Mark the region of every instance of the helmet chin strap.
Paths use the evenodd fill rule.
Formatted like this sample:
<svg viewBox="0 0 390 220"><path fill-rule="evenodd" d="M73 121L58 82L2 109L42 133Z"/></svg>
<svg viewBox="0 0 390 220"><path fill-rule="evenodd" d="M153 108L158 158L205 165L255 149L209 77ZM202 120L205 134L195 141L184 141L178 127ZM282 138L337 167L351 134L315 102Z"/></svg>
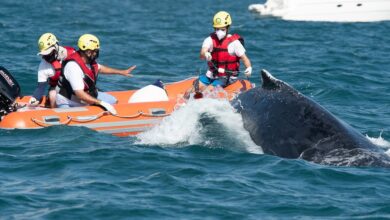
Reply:
<svg viewBox="0 0 390 220"><path fill-rule="evenodd" d="M97 50L94 60L98 59L100 51L101 50Z"/></svg>
<svg viewBox="0 0 390 220"><path fill-rule="evenodd" d="M58 61L59 57L59 46L57 42L54 47L55 47L55 52L56 50L55 55L55 59L57 59Z"/></svg>

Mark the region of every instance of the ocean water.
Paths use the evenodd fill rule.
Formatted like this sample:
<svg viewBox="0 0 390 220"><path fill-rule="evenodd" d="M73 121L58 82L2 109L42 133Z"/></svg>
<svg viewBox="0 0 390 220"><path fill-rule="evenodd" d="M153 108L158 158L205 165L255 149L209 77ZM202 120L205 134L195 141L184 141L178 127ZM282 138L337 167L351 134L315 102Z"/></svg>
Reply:
<svg viewBox="0 0 390 220"><path fill-rule="evenodd" d="M390 174L389 169L323 166L300 160L290 160L263 154L261 148L255 145L243 128L241 117L232 111L228 103L214 100L202 100L202 106L192 104L176 112L157 127L136 137L121 138L95 132L85 128L53 127L36 130L0 130L0 219L262 219L390 219ZM130 0L60 1L38 0L33 1L1 0L0 5L0 64L8 69L18 81L24 95L32 94L36 84L36 71L38 67L37 40L42 33L49 32L56 34L62 45L75 46L80 34L89 33L97 35L101 42L100 63L119 68L137 65L133 79L116 76L100 76L98 86L105 91L135 89L147 85L159 78L165 82L174 82L207 70L205 62L197 58L203 40L211 31L212 16L221 9L231 13L233 20L232 31L244 36L247 52L255 71L250 79L254 84L260 85L259 71L264 68L316 101L386 150L390 148L390 37L390 22L358 23L296 22L267 18L259 18L249 13L247 8L254 0L228 1L184 0L178 1Z"/></svg>

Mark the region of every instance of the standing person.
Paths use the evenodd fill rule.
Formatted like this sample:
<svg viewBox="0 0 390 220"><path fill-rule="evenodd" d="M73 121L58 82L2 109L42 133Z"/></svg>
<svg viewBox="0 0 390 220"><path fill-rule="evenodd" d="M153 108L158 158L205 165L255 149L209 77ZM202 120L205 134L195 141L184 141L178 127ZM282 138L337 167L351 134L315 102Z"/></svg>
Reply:
<svg viewBox="0 0 390 220"><path fill-rule="evenodd" d="M216 13L213 19L214 32L209 35L203 42L200 54L200 59L207 59L209 68L207 72L199 77L199 85L195 85L195 90L203 91L208 86L220 86L224 87L236 81L239 72L240 60L242 60L246 68L244 73L248 78L252 72L251 62L245 53L246 51L243 45L243 39L237 34L229 34L232 21L230 14L224 11L221 11Z"/></svg>
<svg viewBox="0 0 390 220"><path fill-rule="evenodd" d="M117 74L130 77L132 76L131 71L136 68L136 66L132 66L127 69L123 70L113 68L97 63L96 59L98 58L100 46L99 40L96 36L89 34L83 34L78 41L78 46L79 50L71 55L64 63L62 69L60 78L58 83L57 90L56 102L59 107L71 107L87 105L99 105L103 107L112 114L116 114L116 109L111 105L116 103L116 99L108 94L97 91L96 84L98 73L109 74Z"/></svg>
<svg viewBox="0 0 390 220"><path fill-rule="evenodd" d="M60 46L58 41L55 35L51 33L45 33L39 38L38 43L39 53L36 55L40 55L42 59L39 65L38 70L38 85L29 101L30 106L37 106L41 102L42 98L45 94L46 87L49 85L48 100L49 105L52 109L56 107L55 101L56 97L56 93L55 88L57 85L61 72L61 66L63 61L68 57L75 52L74 48L67 46Z"/></svg>

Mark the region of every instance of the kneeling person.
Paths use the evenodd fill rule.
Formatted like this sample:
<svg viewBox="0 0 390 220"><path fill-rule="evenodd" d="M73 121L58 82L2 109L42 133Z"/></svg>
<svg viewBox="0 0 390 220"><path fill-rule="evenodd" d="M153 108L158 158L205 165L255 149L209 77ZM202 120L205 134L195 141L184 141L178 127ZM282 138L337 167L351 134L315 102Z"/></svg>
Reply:
<svg viewBox="0 0 390 220"><path fill-rule="evenodd" d="M200 58L208 61L209 68L207 72L199 77L199 90L204 90L206 86L220 86L224 87L234 82L237 78L239 72L240 60L242 60L246 68L244 73L248 78L252 72L251 62L245 53L246 51L242 43L243 41L241 37L237 34L229 34L230 26L233 23L229 13L222 11L216 13L213 19L214 32L204 40L200 53Z"/></svg>

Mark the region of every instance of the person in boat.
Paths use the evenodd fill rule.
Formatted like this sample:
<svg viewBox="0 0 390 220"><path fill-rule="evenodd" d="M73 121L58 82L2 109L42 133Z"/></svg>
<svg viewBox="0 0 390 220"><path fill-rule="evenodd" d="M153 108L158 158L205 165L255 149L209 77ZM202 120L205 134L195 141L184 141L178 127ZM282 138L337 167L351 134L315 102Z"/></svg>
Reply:
<svg viewBox="0 0 390 220"><path fill-rule="evenodd" d="M54 34L50 33L46 33L41 35L38 41L38 45L39 51L38 55L42 58L38 68L38 85L29 101L30 106L38 106L42 99L45 94L46 89L49 84L49 90L47 98L46 106L52 108L56 107L56 92L55 88L57 84L61 71L61 66L63 61L73 53L75 52L75 49L69 46L60 46L59 42Z"/></svg>
<svg viewBox="0 0 390 220"><path fill-rule="evenodd" d="M56 101L57 106L61 108L82 106L87 105L99 105L103 107L112 114L116 114L116 109L111 105L116 103L117 101L114 97L106 93L97 91L96 84L98 73L107 74L117 74L130 77L133 75L131 73L137 66L132 66L127 69L122 70L109 67L98 63L97 58L99 57L100 43L98 38L91 34L83 34L78 41L78 46L79 50L72 54L63 64L59 81L56 88L57 92Z"/></svg>
<svg viewBox="0 0 390 220"><path fill-rule="evenodd" d="M203 42L199 57L208 61L208 69L206 73L199 76L199 80L196 81L195 90L203 91L208 85L225 87L236 81L239 73L240 61L241 59L246 68L244 73L247 78L252 74L252 68L250 60L246 54L246 51L243 44L243 38L237 34L230 34L230 28L232 21L230 14L224 11L219 11L213 18L213 24L214 32L209 35Z"/></svg>

